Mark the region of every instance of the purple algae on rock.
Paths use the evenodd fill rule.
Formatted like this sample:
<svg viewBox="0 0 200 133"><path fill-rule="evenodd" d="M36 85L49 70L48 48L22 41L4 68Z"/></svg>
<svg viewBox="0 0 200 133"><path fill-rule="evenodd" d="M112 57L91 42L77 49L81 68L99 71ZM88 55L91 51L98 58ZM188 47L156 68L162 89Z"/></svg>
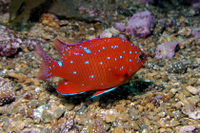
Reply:
<svg viewBox="0 0 200 133"><path fill-rule="evenodd" d="M0 55L3 56L11 56L15 54L18 50L20 47L21 49L22 41L22 40L18 38L15 37L15 33L11 30L2 25L0 25Z"/></svg>
<svg viewBox="0 0 200 133"><path fill-rule="evenodd" d="M162 44L157 46L155 52L156 56L155 54L155 58L160 59L170 59L174 56L176 48L177 47L179 43L177 42L166 42Z"/></svg>
<svg viewBox="0 0 200 133"><path fill-rule="evenodd" d="M31 51L34 50L35 45L38 44L42 44L46 41L44 39L37 37L29 37L25 35L20 35L20 33L12 30L2 25L0 25L0 56L11 56L17 53L18 49L22 49L26 47L27 49Z"/></svg>
<svg viewBox="0 0 200 133"><path fill-rule="evenodd" d="M200 38L200 27L197 27L191 31L191 35L194 36L193 39L197 39Z"/></svg>
<svg viewBox="0 0 200 133"><path fill-rule="evenodd" d="M114 24L114 28L120 31L120 32L124 32L126 30L126 26L119 22L117 22Z"/></svg>
<svg viewBox="0 0 200 133"><path fill-rule="evenodd" d="M127 33L131 35L133 35L137 37L145 37L152 33L151 32L154 26L154 19L155 19L151 12L149 11L141 11L143 12L139 12L133 15L130 19L128 23L128 26L126 28Z"/></svg>
<svg viewBox="0 0 200 133"><path fill-rule="evenodd" d="M14 89L11 84L12 83L10 83L2 78L0 76L0 105L3 105L12 101L15 99Z"/></svg>

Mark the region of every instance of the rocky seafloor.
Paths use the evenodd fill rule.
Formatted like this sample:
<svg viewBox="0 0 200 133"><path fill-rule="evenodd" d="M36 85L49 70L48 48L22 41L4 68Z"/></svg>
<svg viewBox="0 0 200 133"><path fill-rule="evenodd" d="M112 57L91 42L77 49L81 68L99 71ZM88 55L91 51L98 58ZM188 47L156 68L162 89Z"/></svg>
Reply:
<svg viewBox="0 0 200 133"><path fill-rule="evenodd" d="M9 15L7 6L9 5L10 0L1 0L0 17L0 92L0 132L5 133L73 133L112 133L173 133L199 132L200 126L200 38L200 9L198 0L191 1L187 4L163 1L163 5L155 4L153 0L147 2L144 0L132 1L126 0L122 2L117 0L105 1L80 1L75 4L81 15L88 16L98 16L93 21L84 21L86 20L59 17L51 13L43 13L38 22L30 21L23 23L25 26L20 25L11 27L7 24ZM127 39L132 42L145 52L148 57L144 67L139 70L127 84L121 86L115 90L97 97L90 99L92 95L90 92L73 96L62 96L54 91L60 79L56 77L45 80L38 80L36 77L40 67L41 63L39 58L34 50L35 44L40 44L48 54L54 59L58 60L58 54L52 42L56 38L61 40L66 43L71 44L93 39L101 37L119 37Z"/></svg>

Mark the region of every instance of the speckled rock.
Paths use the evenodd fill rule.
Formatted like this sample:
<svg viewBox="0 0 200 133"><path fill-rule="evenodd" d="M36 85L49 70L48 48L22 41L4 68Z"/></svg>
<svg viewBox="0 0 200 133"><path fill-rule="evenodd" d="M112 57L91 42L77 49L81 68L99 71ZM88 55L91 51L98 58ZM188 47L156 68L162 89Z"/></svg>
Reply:
<svg viewBox="0 0 200 133"><path fill-rule="evenodd" d="M3 56L10 56L14 54L18 51L19 48L22 48L22 40L20 38L16 38L14 32L2 25L0 25L0 55Z"/></svg>
<svg viewBox="0 0 200 133"><path fill-rule="evenodd" d="M185 65L183 62L179 61L168 65L166 69L167 69L168 72L173 73L185 73L187 69L186 63Z"/></svg>
<svg viewBox="0 0 200 133"><path fill-rule="evenodd" d="M15 94L13 86L12 87L11 83L0 77L0 105L2 105L10 102L14 100L15 100Z"/></svg>
<svg viewBox="0 0 200 133"><path fill-rule="evenodd" d="M187 115L191 118L196 120L200 119L200 107L196 107L192 105L186 104L188 105L186 105L182 108L182 112Z"/></svg>
<svg viewBox="0 0 200 133"><path fill-rule="evenodd" d="M86 122L85 126L82 131L83 132L89 132L87 133L94 132L101 133L105 133L106 129L105 131L105 124L106 126L105 122L104 122L100 119L94 119L92 120L91 120L87 122Z"/></svg>

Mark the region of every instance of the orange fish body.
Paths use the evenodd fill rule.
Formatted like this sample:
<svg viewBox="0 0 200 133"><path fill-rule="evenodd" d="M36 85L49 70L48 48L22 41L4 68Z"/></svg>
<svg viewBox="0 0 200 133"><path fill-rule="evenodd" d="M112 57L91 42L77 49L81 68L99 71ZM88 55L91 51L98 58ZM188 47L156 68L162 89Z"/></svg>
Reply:
<svg viewBox="0 0 200 133"><path fill-rule="evenodd" d="M64 80L60 81L59 85L57 86L56 90L63 95L70 95L79 94L86 91L95 91L93 97L109 91L123 84L129 80L137 70L139 70L146 60L146 57L144 53L132 43L124 39L120 38L103 38L99 39L96 39L72 45L66 44L57 39L54 41L56 49L58 50L59 54L60 61L55 61L50 58L45 52L40 45L36 45L36 51L42 59L42 65L40 71L38 75L38 79L45 79L56 76L63 78Z"/></svg>

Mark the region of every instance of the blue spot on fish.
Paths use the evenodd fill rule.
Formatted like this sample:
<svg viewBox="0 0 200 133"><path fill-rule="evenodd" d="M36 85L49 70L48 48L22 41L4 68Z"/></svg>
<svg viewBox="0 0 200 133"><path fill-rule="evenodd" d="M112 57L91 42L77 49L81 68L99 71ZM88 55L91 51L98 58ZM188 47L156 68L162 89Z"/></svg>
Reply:
<svg viewBox="0 0 200 133"><path fill-rule="evenodd" d="M73 74L77 74L76 70L75 72L74 70Z"/></svg>
<svg viewBox="0 0 200 133"><path fill-rule="evenodd" d="M85 61L85 64L89 64L89 61Z"/></svg>
<svg viewBox="0 0 200 133"><path fill-rule="evenodd" d="M84 51L87 53L91 53L91 50L87 49Z"/></svg>
<svg viewBox="0 0 200 133"><path fill-rule="evenodd" d="M58 64L61 68L63 65L63 63L62 62L58 62Z"/></svg>

